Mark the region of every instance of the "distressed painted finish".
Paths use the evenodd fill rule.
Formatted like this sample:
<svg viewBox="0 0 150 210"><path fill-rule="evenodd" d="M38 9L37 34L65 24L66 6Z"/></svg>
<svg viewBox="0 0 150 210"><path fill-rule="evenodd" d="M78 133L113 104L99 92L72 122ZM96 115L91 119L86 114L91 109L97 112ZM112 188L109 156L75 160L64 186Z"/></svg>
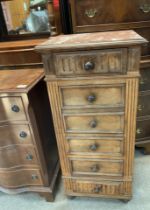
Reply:
<svg viewBox="0 0 150 210"><path fill-rule="evenodd" d="M52 111L61 165L66 195L77 196L105 197L118 198L129 200L132 196L132 187L133 165L135 137L136 121L136 112L139 76L140 45L146 41L131 31L122 32L115 32L75 35L63 36L50 39L49 41L35 48L42 53L45 67L46 77L47 84ZM92 64L90 62L90 70L85 75L86 68L80 69L78 63L82 64L82 57L92 54L96 49L98 53L105 52L111 55L112 51L117 52L121 52L123 48L126 55L117 61L124 67L124 74L117 72L113 73L108 71L109 66L104 64L104 68L107 74L104 74L100 71L95 74ZM56 59L57 55L65 56L64 68L65 74L60 70L62 67ZM74 66L74 60L70 61L70 55L77 55ZM79 70L82 74L76 74ZM105 54L101 59L105 59ZM96 63L101 61L98 59Z"/></svg>

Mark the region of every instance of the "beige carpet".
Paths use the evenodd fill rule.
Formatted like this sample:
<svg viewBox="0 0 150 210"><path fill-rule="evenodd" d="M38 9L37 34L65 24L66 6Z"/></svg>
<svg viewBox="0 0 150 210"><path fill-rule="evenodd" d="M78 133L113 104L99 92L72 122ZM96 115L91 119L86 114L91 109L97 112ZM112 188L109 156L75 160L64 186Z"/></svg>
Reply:
<svg viewBox="0 0 150 210"><path fill-rule="evenodd" d="M8 195L0 192L0 210L150 210L150 156L146 156L142 155L138 152L136 152L135 159L134 181L133 188L133 198L130 202L126 204L118 200L106 199L81 198L76 197L75 199L69 200L63 193L63 188L62 184L60 184L55 201L56 202L50 203L47 202L37 194L30 193L26 193L18 195Z"/></svg>

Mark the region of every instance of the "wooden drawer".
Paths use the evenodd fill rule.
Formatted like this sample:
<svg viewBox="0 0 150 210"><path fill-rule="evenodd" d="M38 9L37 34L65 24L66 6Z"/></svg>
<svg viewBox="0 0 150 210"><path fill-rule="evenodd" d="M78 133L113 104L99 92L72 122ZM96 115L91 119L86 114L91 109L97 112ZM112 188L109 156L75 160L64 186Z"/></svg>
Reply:
<svg viewBox="0 0 150 210"><path fill-rule="evenodd" d="M34 148L35 147L27 146L19 146L15 145L17 146L9 146L2 149L0 149L0 168L2 169L6 169L15 167L20 166L29 166L38 165L38 163Z"/></svg>
<svg viewBox="0 0 150 210"><path fill-rule="evenodd" d="M144 27L140 28L134 29L137 33L149 41L148 43L142 46L142 54L143 56L148 55L150 55L150 27ZM149 21L150 19L150 12L149 14ZM150 26L150 23L149 24Z"/></svg>
<svg viewBox="0 0 150 210"><path fill-rule="evenodd" d="M119 139L116 139L118 140L111 138L103 139L87 139L85 138L81 139L73 138L69 138L68 141L69 146L69 150L68 152L72 154L77 154L81 153L82 155L84 154L88 154L92 155L101 154L120 155L119 156L123 155L123 140Z"/></svg>
<svg viewBox="0 0 150 210"><path fill-rule="evenodd" d="M150 1L148 0L146 2L143 0L133 0L132 2L129 0L123 1L123 2L119 0L100 0L102 1L96 0L70 0L71 4L72 21L73 23L74 28L74 32L78 31L83 32L87 31L87 32L91 31L90 26L95 26L92 31L97 31L101 25L108 24L127 23L143 21L149 21L150 19ZM84 27L88 26L88 28L84 29Z"/></svg>
<svg viewBox="0 0 150 210"><path fill-rule="evenodd" d="M100 86L93 85L95 86L92 85L88 86L80 86L62 87L61 90L62 106L65 108L78 108L85 107L83 108L90 107L95 107L97 106L98 108L103 107L120 107L124 106L125 90L125 89L124 85L117 85L119 86L112 85L114 86L108 85L98 85Z"/></svg>
<svg viewBox="0 0 150 210"><path fill-rule="evenodd" d="M7 171L8 172L0 171L0 186L8 188L26 187L27 186L42 186L43 184L40 171L36 169L25 169L23 170Z"/></svg>
<svg viewBox="0 0 150 210"><path fill-rule="evenodd" d="M68 76L79 75L100 74L116 74L114 73L121 74L125 74L127 69L126 64L127 66L127 49L121 49L105 50L89 51L62 53L55 53L54 58L54 62L56 73L56 75L61 76Z"/></svg>
<svg viewBox="0 0 150 210"><path fill-rule="evenodd" d="M22 120L26 120L25 110L24 109L23 102L21 98L22 97L1 97L0 100L0 121L7 121L16 120L14 121Z"/></svg>
<svg viewBox="0 0 150 210"><path fill-rule="evenodd" d="M150 91L145 92L144 94L140 94L139 98L138 107L138 116L143 116L150 115L150 108L149 104L150 100Z"/></svg>
<svg viewBox="0 0 150 210"><path fill-rule="evenodd" d="M150 118L147 119L146 117L145 119L139 120L137 122L136 137L136 139L145 138L146 137L150 137Z"/></svg>
<svg viewBox="0 0 150 210"><path fill-rule="evenodd" d="M19 145L20 143L20 145L27 144L33 144L32 140L31 133L30 129L28 125L22 125L18 124L20 125L11 125L1 126L0 129L0 147L2 147L15 144Z"/></svg>
<svg viewBox="0 0 150 210"><path fill-rule="evenodd" d="M83 159L81 160L71 160L71 164L72 170L73 175L97 175L114 176L123 176L123 161L121 160L91 160Z"/></svg>
<svg viewBox="0 0 150 210"><path fill-rule="evenodd" d="M81 132L88 133L123 133L124 129L124 114L122 113L105 113L100 114L98 113L91 113L93 114L89 114L71 115L72 114L64 115L65 132L74 132L83 133Z"/></svg>
<svg viewBox="0 0 150 210"><path fill-rule="evenodd" d="M145 69L141 70L140 74L141 72L140 85L140 91L145 91L150 90L150 81L149 83L150 79L150 67L146 67L148 68L143 68Z"/></svg>
<svg viewBox="0 0 150 210"><path fill-rule="evenodd" d="M113 197L113 196L117 195L121 196L121 195L125 194L126 190L125 189L125 183L121 182L112 182L106 181L100 182L92 181L80 180L70 179L66 179L65 178L64 183L67 193L71 194L84 195L97 196L99 197L101 195L107 196L109 195ZM131 185L132 184L128 183L128 186L131 190ZM127 196L127 193L126 194Z"/></svg>

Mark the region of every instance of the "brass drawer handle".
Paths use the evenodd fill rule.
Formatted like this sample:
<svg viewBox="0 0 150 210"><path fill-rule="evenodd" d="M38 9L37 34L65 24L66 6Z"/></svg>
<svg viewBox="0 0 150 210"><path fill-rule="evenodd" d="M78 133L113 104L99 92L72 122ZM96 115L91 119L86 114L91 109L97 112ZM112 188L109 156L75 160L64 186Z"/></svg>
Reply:
<svg viewBox="0 0 150 210"><path fill-rule="evenodd" d="M18 111L19 113L20 109L17 105L13 105L11 109L12 109L12 111L17 113Z"/></svg>
<svg viewBox="0 0 150 210"><path fill-rule="evenodd" d="M37 180L38 179L38 175L34 174L31 175L32 180Z"/></svg>
<svg viewBox="0 0 150 210"><path fill-rule="evenodd" d="M144 106L140 104L138 106L138 111L143 111Z"/></svg>
<svg viewBox="0 0 150 210"><path fill-rule="evenodd" d="M95 68L95 64L93 62L89 61L84 64L84 68L86 71L90 71L94 69Z"/></svg>
<svg viewBox="0 0 150 210"><path fill-rule="evenodd" d="M140 81L140 85L145 85L147 82L146 78L141 78Z"/></svg>
<svg viewBox="0 0 150 210"><path fill-rule="evenodd" d="M142 4L144 5L140 6L140 9L145 13L149 13L150 11L150 5L148 4Z"/></svg>
<svg viewBox="0 0 150 210"><path fill-rule="evenodd" d="M88 102L92 103L96 100L96 96L93 94L92 94L87 97Z"/></svg>
<svg viewBox="0 0 150 210"><path fill-rule="evenodd" d="M21 138L26 138L27 137L27 133L23 131L21 131L19 135Z"/></svg>
<svg viewBox="0 0 150 210"><path fill-rule="evenodd" d="M139 127L136 131L137 134L142 134L142 129L140 128Z"/></svg>
<svg viewBox="0 0 150 210"><path fill-rule="evenodd" d="M90 127L92 128L96 128L97 126L97 122L98 121L94 120L90 122Z"/></svg>
<svg viewBox="0 0 150 210"><path fill-rule="evenodd" d="M27 154L26 159L30 161L33 160L33 156L31 154Z"/></svg>
<svg viewBox="0 0 150 210"><path fill-rule="evenodd" d="M97 144L92 144L94 145L90 145L89 148L91 151L96 151L98 149L99 145Z"/></svg>
<svg viewBox="0 0 150 210"><path fill-rule="evenodd" d="M90 18L94 18L96 15L98 11L96 10L98 9L90 9L88 10L89 9L85 10L85 15L89 17Z"/></svg>
<svg viewBox="0 0 150 210"><path fill-rule="evenodd" d="M91 167L91 171L94 172L98 172L100 170L99 165L94 165Z"/></svg>
<svg viewBox="0 0 150 210"><path fill-rule="evenodd" d="M102 190L102 186L96 186L92 191L93 193L97 193L96 194L101 192Z"/></svg>

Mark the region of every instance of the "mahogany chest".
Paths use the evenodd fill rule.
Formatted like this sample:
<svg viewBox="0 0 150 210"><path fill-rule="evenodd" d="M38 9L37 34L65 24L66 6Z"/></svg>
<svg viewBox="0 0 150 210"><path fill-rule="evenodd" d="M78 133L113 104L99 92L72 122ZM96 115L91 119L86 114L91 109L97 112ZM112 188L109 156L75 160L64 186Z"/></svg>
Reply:
<svg viewBox="0 0 150 210"><path fill-rule="evenodd" d="M63 35L51 38L46 42L36 47L37 51L42 52L47 84L51 106L60 159L61 166L66 195L74 196L109 197L127 200L131 199L132 193L133 165L136 121L136 113L138 89L139 74L140 52L141 44L146 43L145 40L133 31L118 31L114 32L108 32L85 34Z"/></svg>

